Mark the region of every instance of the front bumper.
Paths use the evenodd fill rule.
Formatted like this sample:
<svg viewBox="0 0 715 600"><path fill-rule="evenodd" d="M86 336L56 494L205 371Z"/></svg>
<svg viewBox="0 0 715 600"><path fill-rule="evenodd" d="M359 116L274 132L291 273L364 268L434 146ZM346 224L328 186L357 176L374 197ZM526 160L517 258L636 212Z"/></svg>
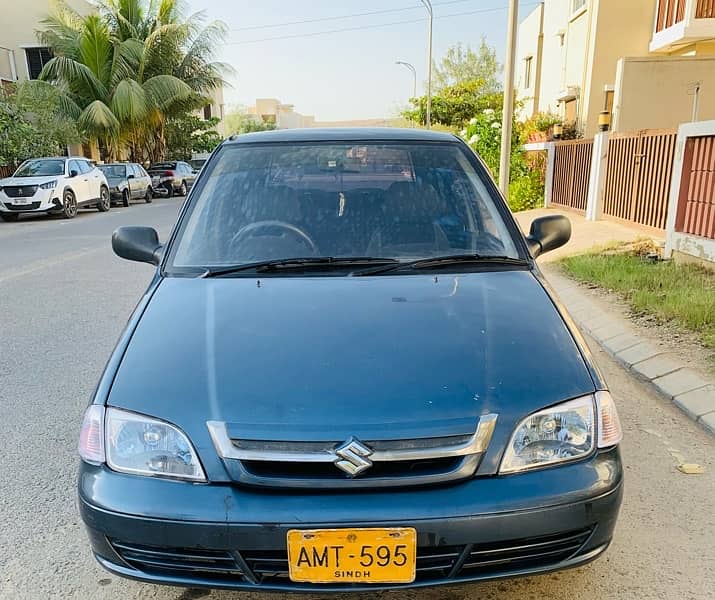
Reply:
<svg viewBox="0 0 715 600"><path fill-rule="evenodd" d="M545 470L501 477L477 478L457 485L427 488L353 493L273 493L224 484L190 484L119 474L102 467L81 464L79 483L80 508L96 559L110 572L143 581L181 586L276 591L353 591L432 586L549 572L585 564L600 555L611 541L622 497L622 470L618 449L598 453L586 461ZM372 527L413 526L418 534L417 580L407 585L334 584L326 585L293 583L287 578L286 535L290 528Z"/></svg>
<svg viewBox="0 0 715 600"><path fill-rule="evenodd" d="M32 197L26 198L11 198L2 192L0 192L0 212L22 214L22 213L45 212L56 210L61 207L61 202L58 196L59 192L56 190L48 190L38 189Z"/></svg>

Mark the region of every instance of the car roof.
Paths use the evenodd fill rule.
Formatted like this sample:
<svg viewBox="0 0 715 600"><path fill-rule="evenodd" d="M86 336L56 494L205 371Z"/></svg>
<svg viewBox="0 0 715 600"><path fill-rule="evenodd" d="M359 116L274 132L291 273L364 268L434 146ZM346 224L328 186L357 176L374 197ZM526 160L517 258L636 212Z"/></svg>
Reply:
<svg viewBox="0 0 715 600"><path fill-rule="evenodd" d="M137 163L127 162L114 162L110 163L101 163L96 166L102 167L100 166L124 166L136 164Z"/></svg>
<svg viewBox="0 0 715 600"><path fill-rule="evenodd" d="M356 128L312 128L277 130L248 133L230 137L224 144L283 142L354 141L434 142L453 143L459 139L452 134L421 129L395 128Z"/></svg>

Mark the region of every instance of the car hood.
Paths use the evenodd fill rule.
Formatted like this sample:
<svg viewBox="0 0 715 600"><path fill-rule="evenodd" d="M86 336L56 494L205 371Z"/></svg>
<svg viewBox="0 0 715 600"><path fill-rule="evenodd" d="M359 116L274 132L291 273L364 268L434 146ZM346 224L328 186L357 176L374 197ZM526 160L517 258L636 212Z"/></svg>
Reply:
<svg viewBox="0 0 715 600"><path fill-rule="evenodd" d="M165 419L181 427L202 447L210 444L205 421L226 421L231 437L249 439L339 441L355 436L369 440L473 434L478 416L489 413L499 414L497 431L504 439L522 417L545 406L592 392L595 387L578 346L540 283L529 270L433 276L320 277L226 278L209 279L167 278L160 282L127 346L107 400L108 404Z"/></svg>
<svg viewBox="0 0 715 600"><path fill-rule="evenodd" d="M12 177L0 179L0 186L26 186L39 185L53 180L57 180L63 177L62 175L54 175L52 176L19 177Z"/></svg>

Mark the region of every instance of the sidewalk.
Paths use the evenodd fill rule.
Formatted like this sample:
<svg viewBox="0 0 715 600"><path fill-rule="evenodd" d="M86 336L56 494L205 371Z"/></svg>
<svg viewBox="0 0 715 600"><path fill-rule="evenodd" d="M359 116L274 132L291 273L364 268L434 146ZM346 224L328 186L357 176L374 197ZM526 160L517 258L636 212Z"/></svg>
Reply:
<svg viewBox="0 0 715 600"><path fill-rule="evenodd" d="M523 230L527 232L533 219L546 214L564 214L571 220L573 231L571 241L564 247L546 255L539 261L543 272L550 284L581 330L593 337L601 346L635 376L651 384L663 396L674 403L691 418L715 435L715 380L709 376L687 367L681 360L669 353L650 336L647 329L634 323L617 309L605 310L581 285L561 274L556 266L547 264L570 254L578 254L594 246L614 241L629 241L649 235L641 230L608 221L588 222L581 215L554 209L538 209L519 213L515 216Z"/></svg>

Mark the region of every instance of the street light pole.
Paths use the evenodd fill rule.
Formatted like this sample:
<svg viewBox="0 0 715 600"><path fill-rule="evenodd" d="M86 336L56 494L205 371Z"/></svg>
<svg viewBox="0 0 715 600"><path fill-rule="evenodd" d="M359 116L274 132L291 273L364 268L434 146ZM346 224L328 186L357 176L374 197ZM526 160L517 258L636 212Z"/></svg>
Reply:
<svg viewBox="0 0 715 600"><path fill-rule="evenodd" d="M431 126L431 112L432 90L432 42L433 20L433 14L432 5L430 0L421 0L428 12L429 16L428 52L428 70L427 93L426 120L426 126L428 130Z"/></svg>
<svg viewBox="0 0 715 600"><path fill-rule="evenodd" d="M508 25L504 83L503 114L499 177L499 186L503 196L508 198L510 173L510 165L512 126L514 103L514 80L516 45L516 33L518 22L518 0L509 0Z"/></svg>
<svg viewBox="0 0 715 600"><path fill-rule="evenodd" d="M396 61L396 65L402 65L409 69L412 73L413 77L413 93L412 98L417 98L417 73L415 67L410 63L403 61Z"/></svg>

